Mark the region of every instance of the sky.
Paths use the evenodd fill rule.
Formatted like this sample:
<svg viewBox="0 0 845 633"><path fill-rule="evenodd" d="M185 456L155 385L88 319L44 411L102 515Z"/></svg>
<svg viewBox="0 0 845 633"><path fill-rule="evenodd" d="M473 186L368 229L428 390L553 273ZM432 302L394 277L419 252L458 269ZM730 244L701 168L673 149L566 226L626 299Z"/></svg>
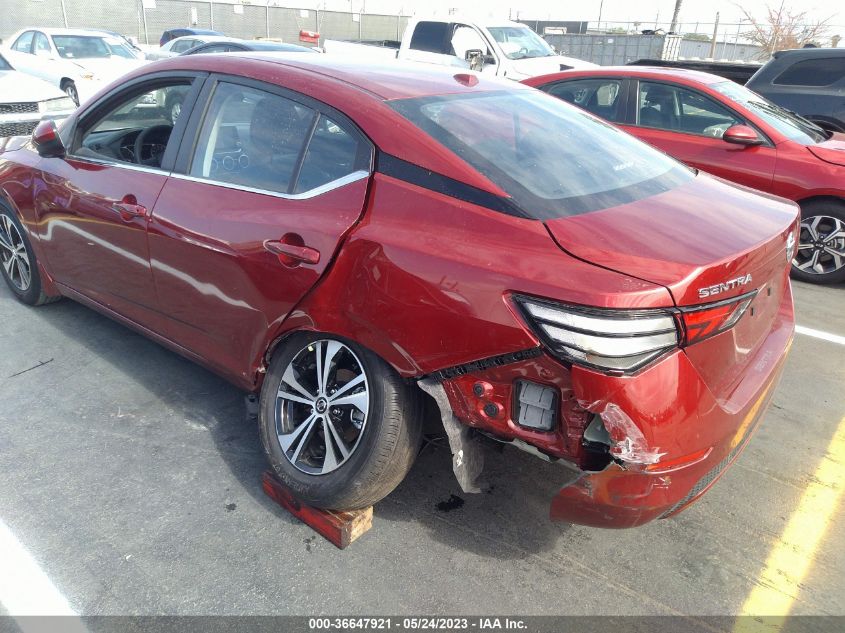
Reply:
<svg viewBox="0 0 845 633"><path fill-rule="evenodd" d="M659 13L659 22L670 22L674 6L674 0L582 0L578 2L547 0L484 0L484 13L499 17L516 16L517 12L522 19L553 19L597 22L601 3L601 21L643 22L643 29L652 25ZM743 16L739 3L760 20L765 16L767 4L774 6L778 0L744 0L740 3L729 0L685 0L680 16L684 31L693 31L696 24L713 23L718 10L721 24L737 24ZM475 0L319 0L321 9L324 1L327 9L360 11L362 6L370 13L396 13L401 10L404 14L427 13L434 11L446 12L450 8L456 8L460 11L478 13L479 1ZM840 0L785 0L785 8L794 13L806 12L808 21L813 22L831 17L830 24L840 26L839 30L845 38L845 4ZM700 26L699 31L707 30Z"/></svg>

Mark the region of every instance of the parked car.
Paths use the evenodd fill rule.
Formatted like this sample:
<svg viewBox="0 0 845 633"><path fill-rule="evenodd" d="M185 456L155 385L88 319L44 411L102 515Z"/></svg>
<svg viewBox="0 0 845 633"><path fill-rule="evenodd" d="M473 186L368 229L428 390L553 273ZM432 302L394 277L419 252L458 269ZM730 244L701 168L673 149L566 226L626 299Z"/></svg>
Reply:
<svg viewBox="0 0 845 633"><path fill-rule="evenodd" d="M316 53L314 49L294 44L278 42L257 40L244 40L233 38L227 38L202 44L188 50L181 54L185 55L219 53L230 52L293 52Z"/></svg>
<svg viewBox="0 0 845 633"><path fill-rule="evenodd" d="M193 28L187 27L189 28L177 28L164 31L160 39L159 45L163 47L167 43L174 39L189 36L224 36L224 34L213 30Z"/></svg>
<svg viewBox="0 0 845 633"><path fill-rule="evenodd" d="M0 52L0 138L21 135L30 135L38 123L45 119L60 120L67 117L74 111L76 104L57 87L37 78L16 71Z"/></svg>
<svg viewBox="0 0 845 633"><path fill-rule="evenodd" d="M67 296L114 318L259 395L259 431L273 469L298 498L322 508L363 508L383 498L403 479L420 447L423 409L441 411L456 458L452 465L466 489L473 491L479 432L561 464L561 489L551 508L555 519L609 527L629 527L679 512L710 486L748 443L777 384L795 328L788 271L798 227L798 206L692 170L593 116L518 83L425 65L371 67L323 55L256 56L194 55L165 60L123 79L60 125L41 124L30 139L8 143L0 157L2 273L14 296L32 306ZM125 117L152 92L190 89L176 124Z"/></svg>
<svg viewBox="0 0 845 633"><path fill-rule="evenodd" d="M526 25L505 20L488 19L480 21L451 15L446 18L412 19L406 27L401 42L385 41L374 43L326 40L323 47L326 53L375 62L396 59L464 68L516 80L572 68L594 68L596 64L573 58L558 55L550 45Z"/></svg>
<svg viewBox="0 0 845 633"><path fill-rule="evenodd" d="M146 57L150 60L160 60L186 53L192 49L203 44L220 41L226 42L232 39L222 35L190 35L169 40L157 50L147 52Z"/></svg>
<svg viewBox="0 0 845 633"><path fill-rule="evenodd" d="M10 45L5 54L17 70L32 75L56 85L78 104L83 102L114 79L145 63L143 55L128 45L121 39L105 33L82 29L33 28L20 31L9 38Z"/></svg>
<svg viewBox="0 0 845 633"><path fill-rule="evenodd" d="M770 102L743 86L714 75L686 70L627 66L553 75L530 79L525 82L608 120L689 165L743 185L795 201L802 207L801 233L793 264L793 277L804 281L822 283L845 281L845 135L826 132L808 121Z"/></svg>
<svg viewBox="0 0 845 633"><path fill-rule="evenodd" d="M749 88L773 102L800 115L826 130L841 133L845 132L845 48L804 48L793 50L779 51L746 83Z"/></svg>

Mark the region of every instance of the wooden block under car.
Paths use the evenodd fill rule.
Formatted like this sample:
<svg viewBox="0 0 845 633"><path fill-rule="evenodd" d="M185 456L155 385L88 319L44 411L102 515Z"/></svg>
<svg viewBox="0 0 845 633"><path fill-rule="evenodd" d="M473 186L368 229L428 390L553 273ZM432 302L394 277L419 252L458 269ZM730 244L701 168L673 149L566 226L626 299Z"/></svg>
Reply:
<svg viewBox="0 0 845 633"><path fill-rule="evenodd" d="M272 471L268 470L262 474L262 486L265 493L274 501L304 523L309 526L340 549L344 549L372 527L373 506L361 510L341 511L326 510L315 508L297 499L288 487L284 485Z"/></svg>

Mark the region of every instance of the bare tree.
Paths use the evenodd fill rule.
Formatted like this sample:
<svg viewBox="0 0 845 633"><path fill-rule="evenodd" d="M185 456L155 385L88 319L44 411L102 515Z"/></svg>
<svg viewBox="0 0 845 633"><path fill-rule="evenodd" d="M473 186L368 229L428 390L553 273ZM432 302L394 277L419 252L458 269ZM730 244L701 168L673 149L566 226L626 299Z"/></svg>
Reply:
<svg viewBox="0 0 845 633"><path fill-rule="evenodd" d="M681 8L683 0L675 0L675 5L672 19L669 31L671 33L677 32L678 21Z"/></svg>
<svg viewBox="0 0 845 633"><path fill-rule="evenodd" d="M808 21L806 12L794 13L790 10L785 8L782 1L778 9L774 9L767 5L767 14L764 20L759 20L753 16L745 9L738 5L752 26L752 30L741 34L745 39L759 46L764 50L761 56L765 57L776 51L801 47L806 44L815 42L824 37L828 29L828 23L833 16L812 23Z"/></svg>

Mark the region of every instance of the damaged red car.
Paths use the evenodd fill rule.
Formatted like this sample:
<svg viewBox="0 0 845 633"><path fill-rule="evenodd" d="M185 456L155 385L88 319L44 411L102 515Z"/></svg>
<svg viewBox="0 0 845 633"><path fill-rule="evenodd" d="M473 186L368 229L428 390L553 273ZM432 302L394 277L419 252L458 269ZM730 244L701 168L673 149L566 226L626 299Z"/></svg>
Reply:
<svg viewBox="0 0 845 633"><path fill-rule="evenodd" d="M347 509L370 505L390 493L409 471L421 441L423 410L440 410L461 485L472 491L480 468L476 435L485 434L561 464L561 490L552 502L551 518L604 527L629 527L676 513L702 494L746 446L771 398L794 333L789 271L798 229L798 206L698 173L592 116L541 92L513 83L437 68L391 65L366 68L317 56L264 57L258 55L182 57L147 66L106 89L59 127L43 122L31 138L0 141L0 264L5 281L20 301L35 306L67 296L110 316L259 395L259 431L269 460L279 477L302 499L320 507ZM183 104L174 122L164 106L175 97Z"/></svg>

